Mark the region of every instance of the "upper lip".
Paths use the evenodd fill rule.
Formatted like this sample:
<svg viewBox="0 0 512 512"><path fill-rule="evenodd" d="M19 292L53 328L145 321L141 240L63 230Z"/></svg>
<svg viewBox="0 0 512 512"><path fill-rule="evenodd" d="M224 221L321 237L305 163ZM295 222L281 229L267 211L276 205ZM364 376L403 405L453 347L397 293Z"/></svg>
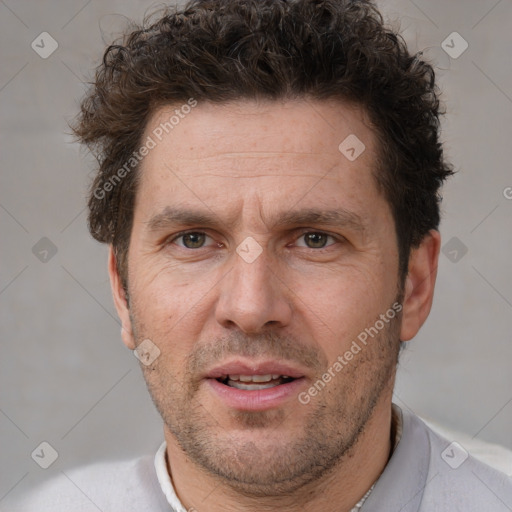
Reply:
<svg viewBox="0 0 512 512"><path fill-rule="evenodd" d="M238 359L238 360L227 361L214 367L206 373L205 378L216 379L222 378L231 375L261 375L276 374L293 378L300 378L305 376L305 372L296 365L288 362L272 360L260 361L258 362Z"/></svg>

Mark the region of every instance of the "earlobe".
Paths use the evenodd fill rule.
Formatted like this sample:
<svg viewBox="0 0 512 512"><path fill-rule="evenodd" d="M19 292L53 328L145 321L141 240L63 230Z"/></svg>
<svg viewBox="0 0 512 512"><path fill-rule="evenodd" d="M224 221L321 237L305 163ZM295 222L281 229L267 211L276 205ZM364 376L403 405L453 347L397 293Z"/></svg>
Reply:
<svg viewBox="0 0 512 512"><path fill-rule="evenodd" d="M401 341L407 341L413 338L417 333L427 318L431 308L432 303L437 272L438 261L440 246L440 233L436 230L431 230L424 238L419 247L411 250L409 261L408 274L405 281L401 332L400 337Z"/></svg>
<svg viewBox="0 0 512 512"><path fill-rule="evenodd" d="M115 254L112 246L110 246L108 260L108 269L114 302L118 315L121 321L121 336L124 344L131 350L135 349L135 342L133 334L129 309L125 291L122 285L122 282L118 272Z"/></svg>

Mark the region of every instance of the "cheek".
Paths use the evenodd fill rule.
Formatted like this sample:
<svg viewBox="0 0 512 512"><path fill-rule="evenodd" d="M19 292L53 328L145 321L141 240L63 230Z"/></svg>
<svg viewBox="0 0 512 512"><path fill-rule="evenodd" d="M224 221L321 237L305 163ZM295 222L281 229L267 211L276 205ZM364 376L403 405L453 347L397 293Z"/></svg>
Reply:
<svg viewBox="0 0 512 512"><path fill-rule="evenodd" d="M395 297L393 283L383 278L382 273L374 273L368 269L354 268L339 268L337 274L325 279L300 284L299 276L295 284L297 314L307 319L308 328L317 344L325 353L329 360L333 360L346 351L361 332L366 328L374 324L376 319L388 309ZM378 264L373 269L378 269Z"/></svg>
<svg viewBox="0 0 512 512"><path fill-rule="evenodd" d="M152 323L164 321L166 325L172 325L180 318L187 314L204 293L201 281L188 276L153 257L148 257L134 263L131 267L138 270L131 274L130 286L131 294L138 304L140 313L151 319Z"/></svg>
<svg viewBox="0 0 512 512"><path fill-rule="evenodd" d="M216 282L211 279L184 278L183 275L166 268L143 270L144 265L139 265L141 271L133 278L130 287L132 314L137 337L139 341L148 338L155 342L166 359L171 358L179 367L189 354L195 342L200 336L202 327L208 316L208 310L212 307L211 303L212 289Z"/></svg>

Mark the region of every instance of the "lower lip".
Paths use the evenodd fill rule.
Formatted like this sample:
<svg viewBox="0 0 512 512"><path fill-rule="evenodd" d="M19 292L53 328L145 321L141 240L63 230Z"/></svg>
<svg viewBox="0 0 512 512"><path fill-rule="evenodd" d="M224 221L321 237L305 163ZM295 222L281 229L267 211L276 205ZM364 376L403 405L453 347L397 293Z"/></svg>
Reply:
<svg viewBox="0 0 512 512"><path fill-rule="evenodd" d="M247 411L262 411L278 407L282 405L288 400L293 397L297 397L299 391L303 386L304 378L299 378L290 382L273 387L259 390L242 390L223 384L215 379L207 379L207 382L213 391L221 400L226 405L231 408Z"/></svg>

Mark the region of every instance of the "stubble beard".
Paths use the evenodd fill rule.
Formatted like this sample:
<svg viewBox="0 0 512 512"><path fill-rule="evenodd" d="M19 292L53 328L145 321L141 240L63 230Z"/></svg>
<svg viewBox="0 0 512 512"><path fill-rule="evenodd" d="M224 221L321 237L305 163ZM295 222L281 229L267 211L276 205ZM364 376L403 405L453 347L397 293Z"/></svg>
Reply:
<svg viewBox="0 0 512 512"><path fill-rule="evenodd" d="M301 346L299 341L269 333L256 338L237 333L194 351L189 358L183 378L174 374L171 363L164 367L160 363L147 367L142 366L150 395L166 426L188 458L199 468L214 476L236 492L249 497L282 496L295 491L326 476L343 461L352 456L353 449L385 392L389 391L394 379L399 350L399 337L400 317L393 320L355 356L308 405L299 405L307 410L302 431L291 439L283 438L282 430L287 421L287 413L282 409L259 412L234 412L231 416L239 426L236 432L224 432L214 415L219 412L208 410L197 397L200 383L186 377L194 376L203 363L220 361L222 356L235 354L249 357L259 355L282 357L292 361L298 361L315 370L318 378L329 366L316 349ZM133 315L132 322L138 345L147 336ZM247 431L254 432L258 442L248 439Z"/></svg>

